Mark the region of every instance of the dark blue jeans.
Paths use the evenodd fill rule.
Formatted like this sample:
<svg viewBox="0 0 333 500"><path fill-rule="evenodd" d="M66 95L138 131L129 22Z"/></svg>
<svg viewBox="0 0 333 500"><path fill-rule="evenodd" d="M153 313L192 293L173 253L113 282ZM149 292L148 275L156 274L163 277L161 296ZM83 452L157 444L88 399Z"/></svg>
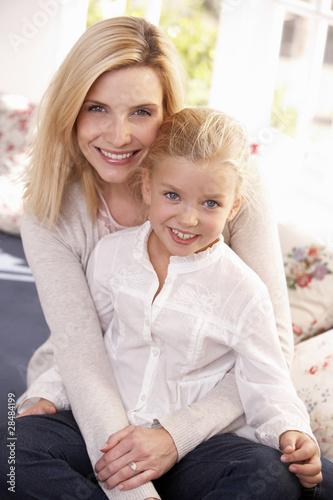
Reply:
<svg viewBox="0 0 333 500"><path fill-rule="evenodd" d="M280 451L228 434L214 437L198 446L161 478L153 482L163 500L285 500L315 498L326 500L333 500L333 463L323 459L324 482L313 490L301 488L298 479L288 471L287 466L280 461ZM51 415L37 415L25 417L15 420L15 439L9 436L7 424L1 426L0 477L0 499L24 500L106 500L106 496L96 482L83 439L71 412L67 411Z"/></svg>

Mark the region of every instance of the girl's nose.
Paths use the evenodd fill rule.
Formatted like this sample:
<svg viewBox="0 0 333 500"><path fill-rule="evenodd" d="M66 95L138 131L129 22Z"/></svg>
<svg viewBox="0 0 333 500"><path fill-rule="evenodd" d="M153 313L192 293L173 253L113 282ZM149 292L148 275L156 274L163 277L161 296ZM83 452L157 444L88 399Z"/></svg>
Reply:
<svg viewBox="0 0 333 500"><path fill-rule="evenodd" d="M198 222L198 213L196 209L192 207L185 207L179 212L178 219L178 220L183 227L192 227L197 226Z"/></svg>

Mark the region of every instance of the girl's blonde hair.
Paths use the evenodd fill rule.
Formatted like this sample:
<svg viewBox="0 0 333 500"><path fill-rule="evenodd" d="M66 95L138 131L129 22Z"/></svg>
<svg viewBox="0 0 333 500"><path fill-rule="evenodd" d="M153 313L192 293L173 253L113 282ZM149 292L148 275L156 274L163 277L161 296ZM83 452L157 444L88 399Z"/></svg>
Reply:
<svg viewBox="0 0 333 500"><path fill-rule="evenodd" d="M151 173L156 165L168 157L185 159L198 164L200 168L227 168L236 177L236 188L235 197L247 198L247 181L251 170L250 151L248 140L248 135L243 125L233 117L223 112L206 107L192 108L185 108L179 112L165 119L160 128L158 135L142 165L146 169ZM140 187L136 186L137 194Z"/></svg>
<svg viewBox="0 0 333 500"><path fill-rule="evenodd" d="M43 222L47 217L50 226L56 221L60 211L64 191L66 184L80 178L82 181L88 206L93 220L96 216L99 184L99 179L95 171L84 157L77 143L76 130L76 120L87 93L97 78L105 72L132 67L148 67L154 70L160 79L163 91L164 116L169 116L183 107L183 69L173 44L160 29L143 19L134 17L116 17L99 22L87 29L76 43L59 68L41 101L38 111L36 128L32 145L30 166L25 174L25 189L24 198L26 210Z"/></svg>

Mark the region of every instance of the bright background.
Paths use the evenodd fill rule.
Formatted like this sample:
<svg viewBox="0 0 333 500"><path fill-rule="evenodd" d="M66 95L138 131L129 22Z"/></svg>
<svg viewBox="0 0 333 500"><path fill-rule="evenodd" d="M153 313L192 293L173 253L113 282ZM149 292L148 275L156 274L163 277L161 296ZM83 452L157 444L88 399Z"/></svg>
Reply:
<svg viewBox="0 0 333 500"><path fill-rule="evenodd" d="M2 0L0 7L0 92L22 94L37 104L53 73L70 48L87 26L105 17L126 14L142 16L161 26L179 49L188 77L187 95L189 105L207 104L231 113L243 121L249 131L252 142L259 144L257 157L266 177L278 220L282 222L294 222L323 239L323 243L333 245L333 26L333 0L89 0Z"/></svg>

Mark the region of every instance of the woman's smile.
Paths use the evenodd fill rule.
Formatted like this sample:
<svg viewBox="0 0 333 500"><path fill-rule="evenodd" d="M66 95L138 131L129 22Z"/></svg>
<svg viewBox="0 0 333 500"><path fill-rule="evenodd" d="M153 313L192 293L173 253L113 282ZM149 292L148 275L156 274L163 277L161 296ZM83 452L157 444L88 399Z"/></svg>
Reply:
<svg viewBox="0 0 333 500"><path fill-rule="evenodd" d="M134 159L140 154L141 150L137 150L123 153L114 151L111 152L101 148L95 147L98 153L107 163L115 165L115 164L122 165L129 163Z"/></svg>

